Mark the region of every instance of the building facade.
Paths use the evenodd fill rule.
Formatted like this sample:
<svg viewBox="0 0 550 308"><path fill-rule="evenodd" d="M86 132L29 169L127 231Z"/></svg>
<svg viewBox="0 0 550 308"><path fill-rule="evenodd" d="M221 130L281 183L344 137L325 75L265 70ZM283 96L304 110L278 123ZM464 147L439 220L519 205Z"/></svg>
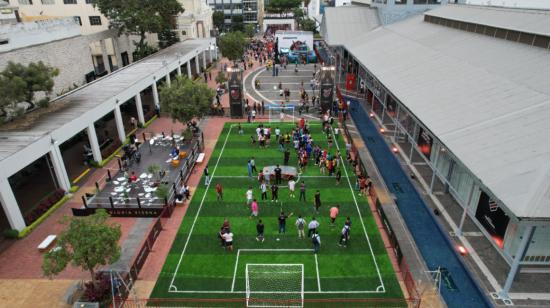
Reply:
<svg viewBox="0 0 550 308"><path fill-rule="evenodd" d="M225 25L228 29L232 22L232 18L235 16L242 16L244 24L261 24L263 13L264 7L263 0L207 0L208 5L212 8L213 11L220 11L224 13L224 19Z"/></svg>

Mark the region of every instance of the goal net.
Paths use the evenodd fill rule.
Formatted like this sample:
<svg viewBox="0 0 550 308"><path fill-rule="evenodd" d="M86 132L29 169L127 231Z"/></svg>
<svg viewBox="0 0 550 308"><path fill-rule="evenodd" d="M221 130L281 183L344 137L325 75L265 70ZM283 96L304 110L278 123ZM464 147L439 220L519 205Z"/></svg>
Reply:
<svg viewBox="0 0 550 308"><path fill-rule="evenodd" d="M246 301L247 307L303 307L304 293L304 283L303 264L246 264Z"/></svg>
<svg viewBox="0 0 550 308"><path fill-rule="evenodd" d="M295 107L293 106L287 106L283 107L277 106L269 106L269 122L290 122L295 121Z"/></svg>

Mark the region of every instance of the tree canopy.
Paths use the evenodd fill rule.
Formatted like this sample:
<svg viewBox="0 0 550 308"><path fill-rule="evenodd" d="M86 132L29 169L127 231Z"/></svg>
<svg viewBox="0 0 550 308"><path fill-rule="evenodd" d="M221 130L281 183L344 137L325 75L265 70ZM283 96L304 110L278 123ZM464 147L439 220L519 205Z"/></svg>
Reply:
<svg viewBox="0 0 550 308"><path fill-rule="evenodd" d="M100 12L108 18L110 23L110 27L118 29L120 33L135 34L140 36L140 42L136 45L144 45L145 33L159 33L172 28L171 21L174 16L185 11L178 0L92 0L93 5L98 8Z"/></svg>
<svg viewBox="0 0 550 308"><path fill-rule="evenodd" d="M224 27L224 23L225 15L223 11L215 11L212 16L214 26L220 31L222 31Z"/></svg>
<svg viewBox="0 0 550 308"><path fill-rule="evenodd" d="M241 59L245 51L247 43L247 40L242 32L236 31L235 32L231 32L224 35L219 38L218 46L223 56L224 56L233 61Z"/></svg>
<svg viewBox="0 0 550 308"><path fill-rule="evenodd" d="M244 32L248 38L253 38L256 32L256 27L252 24L246 24L244 27Z"/></svg>
<svg viewBox="0 0 550 308"><path fill-rule="evenodd" d="M273 13L280 13L278 14L291 12L294 8L298 8L301 5L302 1L300 0L270 0L269 4L267 7L267 11Z"/></svg>
<svg viewBox="0 0 550 308"><path fill-rule="evenodd" d="M80 268L85 271L88 271L91 275L91 280L95 281L96 277L95 273L100 267L108 264L112 264L119 259L121 250L118 244L121 234L121 229L119 224L107 224L108 215L105 210L98 210L95 214L82 218L70 218L66 217L60 222L69 226L59 234L56 247L44 255L42 269L45 276L52 277L64 270L69 263Z"/></svg>
<svg viewBox="0 0 550 308"><path fill-rule="evenodd" d="M237 31L244 32L245 30L244 24L243 21L244 20L242 15L233 15L231 19L231 31Z"/></svg>
<svg viewBox="0 0 550 308"><path fill-rule="evenodd" d="M317 25L315 21L311 19L307 18L303 18L305 19L300 20L300 26L301 30L306 31L311 31L315 33L317 33Z"/></svg>
<svg viewBox="0 0 550 308"><path fill-rule="evenodd" d="M0 74L0 107L5 112L5 108L12 107L17 103L25 101L31 104L32 109L34 105L35 92L45 92L47 96L52 91L54 84L54 77L59 76L59 70L40 61L36 63L32 62L27 65L16 63L10 61L4 70Z"/></svg>
<svg viewBox="0 0 550 308"><path fill-rule="evenodd" d="M171 118L185 124L194 118L200 118L208 114L211 108L213 100L215 95L215 91L209 88L207 84L202 82L195 82L184 76L177 76L177 78L171 82L170 86L166 85L166 84L160 87L161 110L170 114Z"/></svg>

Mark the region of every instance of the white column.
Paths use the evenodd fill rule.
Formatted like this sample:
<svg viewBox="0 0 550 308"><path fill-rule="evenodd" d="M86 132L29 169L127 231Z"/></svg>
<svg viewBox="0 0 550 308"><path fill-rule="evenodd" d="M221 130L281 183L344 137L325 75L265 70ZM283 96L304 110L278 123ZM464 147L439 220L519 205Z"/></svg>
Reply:
<svg viewBox="0 0 550 308"><path fill-rule="evenodd" d="M189 79L193 78L192 77L191 68L191 61L188 61L186 65L187 69L187 74Z"/></svg>
<svg viewBox="0 0 550 308"><path fill-rule="evenodd" d="M118 135L121 142L124 142L126 138L126 135L124 129L124 125L123 120L120 109L119 105L116 105L114 109L115 119Z"/></svg>
<svg viewBox="0 0 550 308"><path fill-rule="evenodd" d="M155 80L152 86L153 92L153 97L155 106L159 107L160 105L159 100L159 96L157 87L156 80Z"/></svg>
<svg viewBox="0 0 550 308"><path fill-rule="evenodd" d="M200 67L199 63L200 59L199 55L201 54L197 54L195 58L196 69L197 75L200 75Z"/></svg>
<svg viewBox="0 0 550 308"><path fill-rule="evenodd" d="M21 231L26 225L21 212L14 194L7 178L0 178L0 202L4 210L6 216L10 224L11 228Z"/></svg>
<svg viewBox="0 0 550 308"><path fill-rule="evenodd" d="M112 43L113 45L113 49L116 59L118 68L122 68L123 67L122 58L119 46L118 45L118 38L111 38Z"/></svg>
<svg viewBox="0 0 550 308"><path fill-rule="evenodd" d="M170 74L167 74L166 77L166 82L169 87L171 86L171 79Z"/></svg>
<svg viewBox="0 0 550 308"><path fill-rule="evenodd" d="M107 50L106 47L105 40L100 40L101 51L102 53L102 57L106 71L110 73L111 72L109 63Z"/></svg>
<svg viewBox="0 0 550 308"><path fill-rule="evenodd" d="M209 59L212 64L213 61L213 50L211 50L215 47L212 45L210 45L209 48L208 52L209 56Z"/></svg>
<svg viewBox="0 0 550 308"><path fill-rule="evenodd" d="M62 156L60 151L58 142L54 142L51 147L50 156L54 169L55 174L58 182L61 188L67 192L71 189L71 182L68 177Z"/></svg>
<svg viewBox="0 0 550 308"><path fill-rule="evenodd" d="M181 76L182 75L181 66L182 65L178 65L177 70L176 68L177 75Z"/></svg>
<svg viewBox="0 0 550 308"><path fill-rule="evenodd" d="M141 92L139 92L135 97L135 102L137 110L138 118L139 124L140 122L143 126L145 123L145 121L143 111L141 96Z"/></svg>
<svg viewBox="0 0 550 308"><path fill-rule="evenodd" d="M102 159L101 151L99 145L95 128L94 123L88 125L87 131L88 137L94 160L99 163L101 163Z"/></svg>
<svg viewBox="0 0 550 308"><path fill-rule="evenodd" d="M205 49L202 53L202 57L204 70L206 70L207 66L206 57L206 51Z"/></svg>
<svg viewBox="0 0 550 308"><path fill-rule="evenodd" d="M511 267L504 285L498 293L499 298L505 300L509 300L509 295L508 293L512 285L516 275L519 269L521 260L523 259L527 251L533 235L535 230L535 226L529 225L525 229L522 235L521 241L516 251Z"/></svg>

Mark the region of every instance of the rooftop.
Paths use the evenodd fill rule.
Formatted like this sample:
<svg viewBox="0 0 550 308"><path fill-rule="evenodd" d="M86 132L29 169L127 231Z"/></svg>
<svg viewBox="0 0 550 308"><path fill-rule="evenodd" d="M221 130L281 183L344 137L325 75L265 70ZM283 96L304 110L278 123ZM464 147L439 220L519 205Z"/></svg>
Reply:
<svg viewBox="0 0 550 308"><path fill-rule="evenodd" d="M441 140L456 157L518 217L527 218L550 218L550 144L544 140L550 140L550 53L545 49L424 22L421 15L396 24L377 28L350 41L344 46L421 121L432 132ZM429 13L450 16L467 15L469 9L474 16L480 11L478 7L452 5ZM478 22L482 23L496 14L504 19L510 11L511 21L525 10L516 13L513 9L483 8L487 12L478 16ZM534 18L529 25L530 29L547 27L548 18Z"/></svg>
<svg viewBox="0 0 550 308"><path fill-rule="evenodd" d="M343 45L347 42L355 41L358 36L381 25L378 15L377 10L372 8L355 6L344 6L340 7L327 7L323 16L320 31L328 45L336 46Z"/></svg>

